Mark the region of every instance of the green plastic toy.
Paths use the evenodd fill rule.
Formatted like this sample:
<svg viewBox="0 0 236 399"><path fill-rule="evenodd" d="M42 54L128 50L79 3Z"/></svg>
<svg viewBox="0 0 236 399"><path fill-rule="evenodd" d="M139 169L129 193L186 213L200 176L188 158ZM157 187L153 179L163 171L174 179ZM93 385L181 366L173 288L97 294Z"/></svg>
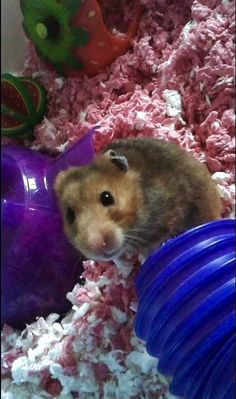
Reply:
<svg viewBox="0 0 236 399"><path fill-rule="evenodd" d="M42 119L46 111L46 94L45 90L38 80L31 77L17 77L7 73L1 76L1 135L9 137L16 137L20 136L23 138L28 138L32 137L34 128Z"/></svg>

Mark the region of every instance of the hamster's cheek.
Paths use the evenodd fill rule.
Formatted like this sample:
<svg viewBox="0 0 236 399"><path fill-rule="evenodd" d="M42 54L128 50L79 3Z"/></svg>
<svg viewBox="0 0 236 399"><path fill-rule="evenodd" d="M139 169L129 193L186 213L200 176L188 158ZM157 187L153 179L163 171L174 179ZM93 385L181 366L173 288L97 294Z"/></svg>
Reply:
<svg viewBox="0 0 236 399"><path fill-rule="evenodd" d="M112 221L118 226L122 229L122 233L125 230L130 228L133 224L136 219L136 212L131 206L124 209L116 209L112 212L111 217Z"/></svg>

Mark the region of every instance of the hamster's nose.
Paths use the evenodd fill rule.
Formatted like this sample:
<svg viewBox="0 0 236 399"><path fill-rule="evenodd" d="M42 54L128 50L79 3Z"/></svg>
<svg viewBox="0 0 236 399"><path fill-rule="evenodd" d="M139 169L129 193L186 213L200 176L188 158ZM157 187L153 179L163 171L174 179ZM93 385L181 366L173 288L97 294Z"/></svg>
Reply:
<svg viewBox="0 0 236 399"><path fill-rule="evenodd" d="M90 237L89 242L89 249L96 253L100 253L104 255L109 255L116 251L118 248L117 249L118 244L116 241L114 234L110 233L106 233L96 234Z"/></svg>
<svg viewBox="0 0 236 399"><path fill-rule="evenodd" d="M114 238L110 235L108 234L103 236L102 247L102 252L107 255L108 255L113 252L116 246Z"/></svg>

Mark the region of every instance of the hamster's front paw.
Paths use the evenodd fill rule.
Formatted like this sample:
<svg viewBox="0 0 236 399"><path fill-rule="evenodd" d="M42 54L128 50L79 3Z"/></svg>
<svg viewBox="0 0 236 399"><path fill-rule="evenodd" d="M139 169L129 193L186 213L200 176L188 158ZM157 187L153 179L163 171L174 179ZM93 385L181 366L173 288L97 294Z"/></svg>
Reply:
<svg viewBox="0 0 236 399"><path fill-rule="evenodd" d="M124 277L128 277L130 275L138 261L138 255L136 254L129 254L125 253L118 257L119 258L113 259L113 260L117 267L117 268L121 273Z"/></svg>

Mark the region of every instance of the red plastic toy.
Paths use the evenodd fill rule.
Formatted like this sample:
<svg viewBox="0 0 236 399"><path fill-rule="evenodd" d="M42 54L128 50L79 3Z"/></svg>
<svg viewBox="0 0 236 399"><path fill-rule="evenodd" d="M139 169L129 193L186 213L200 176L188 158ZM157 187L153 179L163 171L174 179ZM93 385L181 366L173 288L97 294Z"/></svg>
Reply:
<svg viewBox="0 0 236 399"><path fill-rule="evenodd" d="M103 20L101 8L97 0L34 0L21 0L21 8L24 18L23 23L23 27L28 38L33 41L39 54L44 60L52 65L58 71L60 75L69 76L76 76L82 73L93 76L101 71L115 60L120 55L126 52L130 46L132 39L136 33L138 25L142 12L142 8L137 0L137 4L134 16L129 26L126 36L112 34L105 25Z"/></svg>

